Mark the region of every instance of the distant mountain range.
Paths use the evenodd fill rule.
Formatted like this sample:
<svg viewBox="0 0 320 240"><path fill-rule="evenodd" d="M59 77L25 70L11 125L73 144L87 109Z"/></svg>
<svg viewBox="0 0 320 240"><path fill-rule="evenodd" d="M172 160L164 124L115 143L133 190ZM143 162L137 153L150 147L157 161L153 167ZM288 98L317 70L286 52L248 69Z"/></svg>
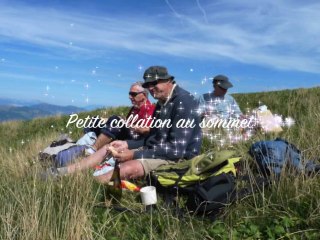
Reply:
<svg viewBox="0 0 320 240"><path fill-rule="evenodd" d="M41 102L37 100L24 100L14 99L4 98L0 98L0 104L1 106L5 105L12 106L30 106L38 104L42 103Z"/></svg>
<svg viewBox="0 0 320 240"><path fill-rule="evenodd" d="M27 120L32 119L37 117L41 117L57 115L67 115L80 112L91 110L98 108L103 106L93 105L89 106L85 108L81 108L73 106L61 106L44 103L37 101L28 101L13 99L0 98L0 121L19 120Z"/></svg>

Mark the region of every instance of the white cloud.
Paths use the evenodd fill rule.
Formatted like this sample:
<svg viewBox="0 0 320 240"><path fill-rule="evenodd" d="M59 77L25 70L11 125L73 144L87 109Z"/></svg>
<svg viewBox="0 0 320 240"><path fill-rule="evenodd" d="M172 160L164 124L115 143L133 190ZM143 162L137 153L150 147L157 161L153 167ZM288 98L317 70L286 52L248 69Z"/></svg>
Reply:
<svg viewBox="0 0 320 240"><path fill-rule="evenodd" d="M153 55L164 55L191 58L206 59L216 61L231 60L247 64L254 64L279 69L291 70L320 73L319 41L320 37L319 17L320 3L294 3L289 4L285 1L263 1L258 4L254 1L239 2L231 1L212 2L206 3L196 1L190 8L178 6L178 2L164 1L170 11L161 15L153 15L140 17L139 12L119 17L95 17L78 13L22 6L11 7L6 5L0 6L0 40L25 42L46 48L53 48L62 55L79 54L86 56L95 56L109 51L128 50Z"/></svg>

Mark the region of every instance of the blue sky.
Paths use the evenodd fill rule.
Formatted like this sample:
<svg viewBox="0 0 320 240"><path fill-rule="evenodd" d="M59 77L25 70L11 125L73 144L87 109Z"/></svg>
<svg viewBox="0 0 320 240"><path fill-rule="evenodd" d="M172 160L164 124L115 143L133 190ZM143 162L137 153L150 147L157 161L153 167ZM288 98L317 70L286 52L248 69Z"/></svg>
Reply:
<svg viewBox="0 0 320 240"><path fill-rule="evenodd" d="M1 82L0 97L38 100L54 104L83 106L95 104L108 106L129 105L128 90L131 83L142 79L143 71L150 65L164 65L176 79L179 85L197 95L212 90L211 77L218 74L228 75L235 87L229 92L253 92L292 88L320 86L320 1L277 1L179 0L93 0L89 1L79 0L32 1L0 0L0 78Z"/></svg>

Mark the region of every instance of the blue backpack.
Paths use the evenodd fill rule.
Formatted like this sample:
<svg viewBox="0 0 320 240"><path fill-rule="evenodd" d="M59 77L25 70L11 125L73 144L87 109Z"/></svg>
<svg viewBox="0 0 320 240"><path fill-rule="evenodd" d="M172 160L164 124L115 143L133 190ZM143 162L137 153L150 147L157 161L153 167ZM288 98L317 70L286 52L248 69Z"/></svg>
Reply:
<svg viewBox="0 0 320 240"><path fill-rule="evenodd" d="M251 156L255 159L258 164L260 169L266 177L272 173L277 177L279 177L284 167L287 166L292 167L299 171L303 170L303 166L301 162L301 151L296 147L292 144L280 138L276 138L275 140L267 141L260 141L255 143L250 147L249 152Z"/></svg>

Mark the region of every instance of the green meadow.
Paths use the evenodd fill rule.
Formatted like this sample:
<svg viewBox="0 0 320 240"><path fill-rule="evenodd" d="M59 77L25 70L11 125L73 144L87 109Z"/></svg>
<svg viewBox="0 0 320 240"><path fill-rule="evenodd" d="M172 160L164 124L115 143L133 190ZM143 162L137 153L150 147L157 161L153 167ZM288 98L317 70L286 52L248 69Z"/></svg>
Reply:
<svg viewBox="0 0 320 240"><path fill-rule="evenodd" d="M0 123L0 239L158 239L298 239L320 239L320 175L310 176L300 174L284 173L279 183L244 198L225 208L214 222L203 217L187 214L181 219L160 200L156 211L145 213L141 205L138 193L124 192L121 204L126 210L118 211L110 207L100 207L102 187L93 180L92 171L62 178L58 181L42 181L37 177L42 168L37 158L39 152L47 146L62 133L69 133L74 140L81 136L81 130L73 126L66 128L68 116L35 119L30 121L15 121ZM242 110L253 109L264 103L274 113L293 118L296 124L278 134L270 134L258 133L248 141L226 146L237 150L243 158L242 165L245 172L250 176L259 175L256 165L248 154L249 145L258 140L268 140L281 137L296 145L302 151L305 159L313 159L319 162L320 150L320 88L312 88L271 92L234 95ZM119 107L80 113L80 117L100 115L105 117L114 114L125 116L129 107ZM217 150L217 143L204 139L201 151ZM252 188L256 182L251 181Z"/></svg>

